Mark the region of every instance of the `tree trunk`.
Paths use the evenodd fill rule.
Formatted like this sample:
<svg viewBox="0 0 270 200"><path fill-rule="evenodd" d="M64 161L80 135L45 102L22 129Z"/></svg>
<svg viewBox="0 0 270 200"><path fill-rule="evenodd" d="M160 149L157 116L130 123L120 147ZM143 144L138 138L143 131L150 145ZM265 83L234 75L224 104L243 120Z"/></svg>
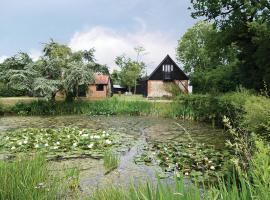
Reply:
<svg viewBox="0 0 270 200"><path fill-rule="evenodd" d="M79 85L76 85L76 96L78 100L79 94Z"/></svg>
<svg viewBox="0 0 270 200"><path fill-rule="evenodd" d="M136 94L136 89L137 81L135 79L134 88L134 94Z"/></svg>

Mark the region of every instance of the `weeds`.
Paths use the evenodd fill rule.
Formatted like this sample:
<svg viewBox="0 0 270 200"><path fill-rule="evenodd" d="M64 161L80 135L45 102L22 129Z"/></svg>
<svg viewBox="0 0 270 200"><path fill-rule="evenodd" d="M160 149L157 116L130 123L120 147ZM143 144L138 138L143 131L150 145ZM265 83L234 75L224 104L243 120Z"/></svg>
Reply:
<svg viewBox="0 0 270 200"><path fill-rule="evenodd" d="M60 198L62 192L64 192L63 183L61 187L61 183L59 178L51 174L47 167L46 162L43 156L38 155L31 158L17 158L14 162L10 162L0 161L0 199L2 200L11 199L9 200L22 199L41 199L47 200Z"/></svg>
<svg viewBox="0 0 270 200"><path fill-rule="evenodd" d="M189 187L185 187L185 184L183 179L175 181L175 186L163 183L159 181L155 187L150 181L144 184L141 183L137 185L131 184L126 187L112 186L108 188L97 190L89 200L200 200L200 188L190 184Z"/></svg>
<svg viewBox="0 0 270 200"><path fill-rule="evenodd" d="M118 167L120 162L120 157L116 154L111 151L108 151L104 153L103 162L104 162L104 166L106 170L106 172L105 174L111 173L110 172Z"/></svg>

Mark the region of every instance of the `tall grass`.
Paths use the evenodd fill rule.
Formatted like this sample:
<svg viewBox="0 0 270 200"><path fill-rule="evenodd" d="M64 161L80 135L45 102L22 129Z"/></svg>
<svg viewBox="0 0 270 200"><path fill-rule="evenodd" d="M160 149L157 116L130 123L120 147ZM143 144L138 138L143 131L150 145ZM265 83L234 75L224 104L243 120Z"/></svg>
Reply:
<svg viewBox="0 0 270 200"><path fill-rule="evenodd" d="M119 156L111 151L107 151L104 153L103 162L104 166L106 170L106 172L105 174L111 173L110 172L115 169L119 166L120 160Z"/></svg>
<svg viewBox="0 0 270 200"><path fill-rule="evenodd" d="M23 199L28 200L37 199L41 200L54 199L60 198L62 187L60 187L60 180L51 174L48 169L46 162L43 156L38 155L32 158L19 158L14 161L7 162L3 161L0 161L0 200L12 200Z"/></svg>
<svg viewBox="0 0 270 200"><path fill-rule="evenodd" d="M88 200L197 200L201 199L201 195L199 187L190 184L189 187L185 187L185 184L183 179L176 181L174 186L167 184L159 182L155 185L150 182L143 184L137 184L139 185L131 184L126 187L113 186L103 189L97 190Z"/></svg>

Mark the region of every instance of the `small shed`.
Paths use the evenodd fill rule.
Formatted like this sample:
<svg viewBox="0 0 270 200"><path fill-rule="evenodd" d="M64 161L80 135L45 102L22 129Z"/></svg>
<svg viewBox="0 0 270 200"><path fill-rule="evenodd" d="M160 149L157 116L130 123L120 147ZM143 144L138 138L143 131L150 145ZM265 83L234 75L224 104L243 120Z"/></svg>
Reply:
<svg viewBox="0 0 270 200"><path fill-rule="evenodd" d="M94 83L90 85L89 86L87 92L86 97L92 99L100 99L109 97L111 93L111 84L110 79L108 75L104 75L100 73L96 73L95 75L94 73Z"/></svg>

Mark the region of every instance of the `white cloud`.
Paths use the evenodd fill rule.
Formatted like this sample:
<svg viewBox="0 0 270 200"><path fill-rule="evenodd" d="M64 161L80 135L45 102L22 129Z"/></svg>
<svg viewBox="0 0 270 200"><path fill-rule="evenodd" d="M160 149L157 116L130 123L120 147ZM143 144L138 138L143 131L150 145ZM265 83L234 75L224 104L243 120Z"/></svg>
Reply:
<svg viewBox="0 0 270 200"><path fill-rule="evenodd" d="M94 47L96 51L95 55L98 62L102 64L107 64L111 70L116 68L114 61L115 57L124 54L132 58L136 58L136 54L133 47L139 46L143 46L146 50L147 54L143 57L143 61L148 65L148 75L156 67L167 54L171 55L173 59L175 56L175 49L177 40L173 38L165 33L157 31L146 31L146 25L140 20L141 25L140 30L133 32L122 33L106 27L98 26L89 29L85 31L79 31L74 34L69 43L69 45L74 51L89 49ZM140 19L136 19L137 21Z"/></svg>
<svg viewBox="0 0 270 200"><path fill-rule="evenodd" d="M9 57L4 55L2 56L0 56L0 63L1 63L7 58Z"/></svg>
<svg viewBox="0 0 270 200"><path fill-rule="evenodd" d="M35 49L31 49L29 52L29 56L34 60L32 61L37 61L42 54L41 51Z"/></svg>

